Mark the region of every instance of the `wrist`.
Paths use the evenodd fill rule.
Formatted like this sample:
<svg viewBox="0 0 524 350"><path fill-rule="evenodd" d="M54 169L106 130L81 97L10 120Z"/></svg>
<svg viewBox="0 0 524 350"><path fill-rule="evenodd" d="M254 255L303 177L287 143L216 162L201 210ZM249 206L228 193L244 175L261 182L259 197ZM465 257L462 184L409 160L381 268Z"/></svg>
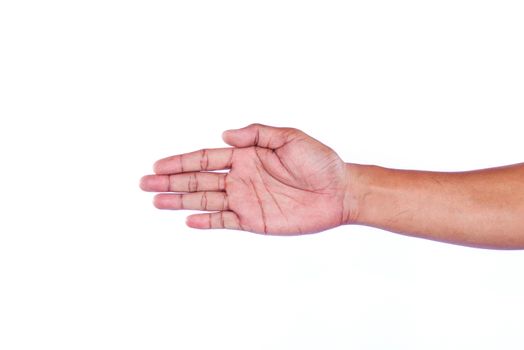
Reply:
<svg viewBox="0 0 524 350"><path fill-rule="evenodd" d="M349 163L345 163L346 174L344 196L344 224L355 224L359 223L360 211L361 213L365 189L363 189L365 181L363 181L363 171L364 165Z"/></svg>

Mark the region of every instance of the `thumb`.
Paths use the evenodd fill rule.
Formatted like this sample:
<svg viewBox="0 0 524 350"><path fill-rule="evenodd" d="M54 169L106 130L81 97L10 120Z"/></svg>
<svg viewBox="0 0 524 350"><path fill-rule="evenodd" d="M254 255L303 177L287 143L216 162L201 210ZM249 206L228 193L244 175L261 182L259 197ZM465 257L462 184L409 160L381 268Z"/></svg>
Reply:
<svg viewBox="0 0 524 350"><path fill-rule="evenodd" d="M258 124L251 124L249 126L239 129L225 131L222 135L224 141L228 144L235 147L245 147L256 146L265 148L274 149L281 147L292 139L295 134L299 132L298 130L290 128L281 128Z"/></svg>

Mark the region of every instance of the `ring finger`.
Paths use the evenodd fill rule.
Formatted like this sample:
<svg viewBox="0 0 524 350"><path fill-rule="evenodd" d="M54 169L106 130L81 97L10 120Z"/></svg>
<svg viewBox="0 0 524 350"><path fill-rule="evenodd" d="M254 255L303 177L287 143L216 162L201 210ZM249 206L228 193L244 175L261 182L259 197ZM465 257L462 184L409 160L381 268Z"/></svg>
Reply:
<svg viewBox="0 0 524 350"><path fill-rule="evenodd" d="M157 194L154 199L154 204L157 208L162 209L181 210L179 209L210 211L222 211L229 210L227 195L223 192L194 192L196 193L180 194Z"/></svg>

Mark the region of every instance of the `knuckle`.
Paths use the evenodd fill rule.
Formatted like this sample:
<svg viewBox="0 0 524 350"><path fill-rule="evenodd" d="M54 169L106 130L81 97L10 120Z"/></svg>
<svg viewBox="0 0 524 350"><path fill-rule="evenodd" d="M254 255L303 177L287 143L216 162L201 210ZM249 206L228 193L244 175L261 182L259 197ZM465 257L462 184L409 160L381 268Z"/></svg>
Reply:
<svg viewBox="0 0 524 350"><path fill-rule="evenodd" d="M302 131L296 128L295 128L287 127L289 128L285 128L284 130L288 135L292 135L301 134L302 132Z"/></svg>

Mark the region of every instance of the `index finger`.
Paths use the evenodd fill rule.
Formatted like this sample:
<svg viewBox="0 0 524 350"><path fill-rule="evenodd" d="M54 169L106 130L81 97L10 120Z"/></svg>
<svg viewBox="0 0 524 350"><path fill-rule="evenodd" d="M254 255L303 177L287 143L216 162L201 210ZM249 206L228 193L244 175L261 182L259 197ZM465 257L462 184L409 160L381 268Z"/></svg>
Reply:
<svg viewBox="0 0 524 350"><path fill-rule="evenodd" d="M216 149L204 149L197 151L173 156L162 159L158 161L154 164L154 172L157 174L172 174L188 172L204 171L221 170L230 169L232 164L234 152L234 148L218 148Z"/></svg>

